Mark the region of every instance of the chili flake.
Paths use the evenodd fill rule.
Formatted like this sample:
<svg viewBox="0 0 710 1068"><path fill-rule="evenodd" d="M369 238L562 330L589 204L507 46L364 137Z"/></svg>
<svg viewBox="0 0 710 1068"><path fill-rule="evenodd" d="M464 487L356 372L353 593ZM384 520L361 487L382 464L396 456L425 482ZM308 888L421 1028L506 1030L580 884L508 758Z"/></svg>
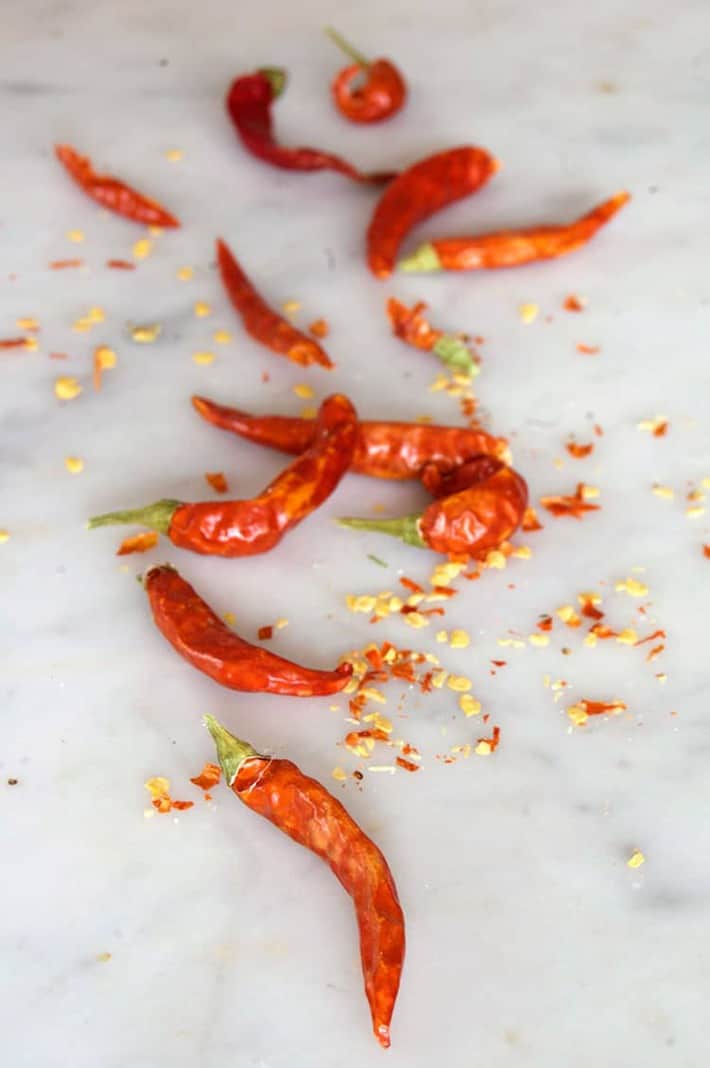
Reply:
<svg viewBox="0 0 710 1068"><path fill-rule="evenodd" d="M337 766L333 768L331 774L332 778L337 781L340 782L346 781L347 777L347 774L341 766Z"/></svg>
<svg viewBox="0 0 710 1068"><path fill-rule="evenodd" d="M271 640L273 636L273 625L266 625L259 628L257 634L259 640Z"/></svg>
<svg viewBox="0 0 710 1068"><path fill-rule="evenodd" d="M573 294L569 294L565 299L563 303L563 308L568 311L573 312L582 312L587 304L587 298L581 298Z"/></svg>
<svg viewBox="0 0 710 1068"><path fill-rule="evenodd" d="M470 644L470 635L464 630L460 629L456 629L451 632L449 640L450 648L467 648Z"/></svg>
<svg viewBox="0 0 710 1068"><path fill-rule="evenodd" d="M704 506L700 505L695 505L687 508L685 513L688 518L693 519L701 517L705 512Z"/></svg>
<svg viewBox="0 0 710 1068"><path fill-rule="evenodd" d="M627 866L632 869L638 869L645 861L645 857L641 850L635 849L627 861Z"/></svg>
<svg viewBox="0 0 710 1068"><path fill-rule="evenodd" d="M204 791L208 791L220 782L221 776L221 769L219 765L207 761L198 775L190 778L190 782Z"/></svg>
<svg viewBox="0 0 710 1068"><path fill-rule="evenodd" d="M161 325L156 323L137 326L131 329L131 334L132 340L138 343L152 343L158 338L161 332Z"/></svg>
<svg viewBox="0 0 710 1068"><path fill-rule="evenodd" d="M702 549L703 554L705 558L709 558L710 560L710 544L703 544Z"/></svg>
<svg viewBox="0 0 710 1068"><path fill-rule="evenodd" d="M169 813L172 809L183 810L194 806L194 802L188 801L175 801L170 796L170 783L168 779L158 776L147 780L144 785L151 795L151 802L153 806L159 813L164 814Z"/></svg>
<svg viewBox="0 0 710 1068"><path fill-rule="evenodd" d="M637 429L641 431L650 432L653 436L658 437L665 436L669 428L669 424L665 416L658 415L653 419L640 420L637 424Z"/></svg>
<svg viewBox="0 0 710 1068"><path fill-rule="evenodd" d="M599 346L590 345L583 343L578 343L576 347L578 352L585 355L596 355L601 351Z"/></svg>
<svg viewBox="0 0 710 1068"><path fill-rule="evenodd" d="M594 448L594 443L582 444L572 441L568 441L565 446L568 453L575 459L581 459L586 457L591 454Z"/></svg>
<svg viewBox="0 0 710 1068"><path fill-rule="evenodd" d="M462 693L459 697L459 707L466 717L470 717L478 715L481 713L481 703L470 694L466 693Z"/></svg>
<svg viewBox="0 0 710 1068"><path fill-rule="evenodd" d="M146 531L136 535L127 537L121 544L118 549L116 555L121 556L136 553L142 553L148 551L156 546L159 539L159 535L157 531Z"/></svg>
<svg viewBox="0 0 710 1068"><path fill-rule="evenodd" d="M120 259L110 259L106 261L106 266L111 269L130 270L136 270L136 265L132 262Z"/></svg>
<svg viewBox="0 0 710 1068"><path fill-rule="evenodd" d="M226 493L229 487L226 478L222 472L207 472L204 476L208 484L218 493Z"/></svg>
<svg viewBox="0 0 710 1068"><path fill-rule="evenodd" d="M542 525L539 522L535 509L532 507L528 507L524 513L521 525L521 529L526 532L531 532L544 529Z"/></svg>
<svg viewBox="0 0 710 1068"><path fill-rule="evenodd" d="M96 391L100 390L102 382L102 375L105 370L113 369L117 363L117 356L113 349L106 346L100 346L94 351L93 366L93 384Z"/></svg>
<svg viewBox="0 0 710 1068"><path fill-rule="evenodd" d="M479 738L475 747L475 753L478 755L490 755L497 749L500 742L501 731L498 726L493 726L492 737L484 738Z"/></svg>
<svg viewBox="0 0 710 1068"><path fill-rule="evenodd" d="M77 378L70 376L63 376L56 379L54 386L54 391L57 398L61 400L71 400L79 396L82 391L82 387Z"/></svg>
<svg viewBox="0 0 710 1068"><path fill-rule="evenodd" d="M579 483L574 495L545 496L540 499L541 505L549 511L554 517L569 516L580 519L585 512L596 510L601 506L587 503L585 497L589 495L589 488L583 483Z"/></svg>
<svg viewBox="0 0 710 1068"><path fill-rule="evenodd" d="M308 328L311 334L318 339L322 339L328 336L329 332L329 324L325 319L321 318L311 322Z"/></svg>

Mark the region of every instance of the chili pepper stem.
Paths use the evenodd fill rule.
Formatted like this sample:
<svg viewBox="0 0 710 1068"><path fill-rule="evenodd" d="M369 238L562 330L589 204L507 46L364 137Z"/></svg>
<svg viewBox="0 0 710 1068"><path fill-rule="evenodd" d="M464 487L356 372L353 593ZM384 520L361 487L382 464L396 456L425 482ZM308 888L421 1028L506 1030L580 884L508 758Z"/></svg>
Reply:
<svg viewBox="0 0 710 1068"><path fill-rule="evenodd" d="M259 69L259 73L269 82L272 91L272 95L274 99L281 95L285 88L287 77L286 71L282 68L274 67L265 67Z"/></svg>
<svg viewBox="0 0 710 1068"><path fill-rule="evenodd" d="M370 61L361 53L357 50L339 33L331 27L325 27L324 31L339 48L357 64L366 69L370 67Z"/></svg>
<svg viewBox="0 0 710 1068"><path fill-rule="evenodd" d="M136 524L145 526L162 534L168 534L171 522L174 514L181 502L169 499L163 499L142 508L112 512L92 517L88 522L88 529L94 529L105 525L124 524Z"/></svg>
<svg viewBox="0 0 710 1068"><path fill-rule="evenodd" d="M418 247L412 255L399 261L397 265L398 269L404 272L417 273L433 272L441 270L441 263L438 255L434 247L431 243L424 243Z"/></svg>
<svg viewBox="0 0 710 1068"><path fill-rule="evenodd" d="M231 786L242 764L245 760L258 755L251 745L235 737L211 715L207 714L203 718L203 722L209 731L216 745L218 760L223 772L227 785Z"/></svg>
<svg viewBox="0 0 710 1068"><path fill-rule="evenodd" d="M423 539L420 530L420 525L421 514L412 514L407 516L390 519L379 520L356 517L338 518L337 522L340 526L383 533L399 538L407 544L419 547L426 547L427 543Z"/></svg>
<svg viewBox="0 0 710 1068"><path fill-rule="evenodd" d="M433 351L443 363L454 371L463 373L471 378L476 376L479 372L478 366L474 361L470 351L463 341L453 335L445 334L434 344Z"/></svg>

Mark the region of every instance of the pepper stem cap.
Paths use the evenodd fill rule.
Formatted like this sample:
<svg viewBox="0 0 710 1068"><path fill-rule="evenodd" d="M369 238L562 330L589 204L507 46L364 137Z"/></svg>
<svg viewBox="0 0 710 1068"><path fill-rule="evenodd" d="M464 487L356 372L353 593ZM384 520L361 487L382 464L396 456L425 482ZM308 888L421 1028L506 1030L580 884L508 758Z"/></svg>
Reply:
<svg viewBox="0 0 710 1068"><path fill-rule="evenodd" d="M418 247L412 255L404 259L400 260L397 264L397 268L404 272L415 273L434 272L442 269L439 257L434 247L431 243L424 243Z"/></svg>
<svg viewBox="0 0 710 1068"><path fill-rule="evenodd" d="M287 73L283 68L273 67L262 67L258 72L269 82L272 93L272 98L277 98L282 94L285 88L287 79Z"/></svg>
<svg viewBox="0 0 710 1068"><path fill-rule="evenodd" d="M94 529L102 526L118 524L138 524L157 531L162 534L167 536L174 513L181 505L180 501L169 499L163 499L141 508L107 513L92 517L88 522L88 529Z"/></svg>
<svg viewBox="0 0 710 1068"><path fill-rule="evenodd" d="M401 517L381 520L358 517L350 517L340 518L336 521L341 526L349 528L384 533L398 538L407 544L419 547L426 547L426 543L421 534L420 527L421 513Z"/></svg>
<svg viewBox="0 0 710 1068"><path fill-rule="evenodd" d="M459 338L450 334L444 334L435 344L432 350L444 364L454 371L463 373L471 378L479 374L479 369L473 358L468 346Z"/></svg>
<svg viewBox="0 0 710 1068"><path fill-rule="evenodd" d="M357 64L366 69L370 67L370 61L361 53L357 50L337 31L331 27L325 27L324 31L339 48Z"/></svg>
<svg viewBox="0 0 710 1068"><path fill-rule="evenodd" d="M227 785L231 786L241 766L245 760L258 755L250 744L237 738L211 715L207 714L203 718L203 722L209 731L216 745L218 760L223 772Z"/></svg>

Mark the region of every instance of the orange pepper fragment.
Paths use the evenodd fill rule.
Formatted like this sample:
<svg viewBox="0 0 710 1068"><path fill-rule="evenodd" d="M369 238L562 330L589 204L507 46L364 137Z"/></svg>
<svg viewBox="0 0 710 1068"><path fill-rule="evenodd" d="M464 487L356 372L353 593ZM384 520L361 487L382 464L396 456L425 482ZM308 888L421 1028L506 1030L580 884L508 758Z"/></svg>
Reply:
<svg viewBox="0 0 710 1068"><path fill-rule="evenodd" d="M155 531L147 531L128 537L122 542L117 551L116 555L120 556L135 553L140 553L148 551L156 546L160 535Z"/></svg>
<svg viewBox="0 0 710 1068"><path fill-rule="evenodd" d="M190 778L190 782L204 791L207 791L219 783L221 778L221 770L220 766L206 761L199 775Z"/></svg>
<svg viewBox="0 0 710 1068"><path fill-rule="evenodd" d="M76 268L83 266L85 261L82 259L74 259L55 260L49 263L49 268L53 270Z"/></svg>
<svg viewBox="0 0 710 1068"><path fill-rule="evenodd" d="M702 548L703 552L703 554L705 557L710 559L710 544L704 544Z"/></svg>
<svg viewBox="0 0 710 1068"><path fill-rule="evenodd" d="M405 758L398 756L395 762L397 766L411 773L421 770L420 765L412 761L406 760Z"/></svg>
<svg viewBox="0 0 710 1068"><path fill-rule="evenodd" d="M593 346L582 343L578 343L576 347L578 352L585 355L596 355L601 351L599 346Z"/></svg>
<svg viewBox="0 0 710 1068"><path fill-rule="evenodd" d="M209 485L218 493L226 493L228 490L228 484L223 472L207 472L204 476Z"/></svg>
<svg viewBox="0 0 710 1068"><path fill-rule="evenodd" d="M582 312L585 306L585 302L575 295L570 293L566 298L563 304L564 310L575 312Z"/></svg>
<svg viewBox="0 0 710 1068"><path fill-rule="evenodd" d="M544 529L542 525L539 522L535 509L532 507L528 507L525 511L521 525L521 529L525 532L530 532Z"/></svg>
<svg viewBox="0 0 710 1068"><path fill-rule="evenodd" d="M581 459L586 457L591 454L594 448L594 443L585 444L581 444L571 441L566 443L565 447L568 453L575 459Z"/></svg>
<svg viewBox="0 0 710 1068"><path fill-rule="evenodd" d="M545 496L540 499L540 504L555 517L570 516L580 519L585 512L599 510L599 505L591 504L584 500L584 483L579 483L574 495Z"/></svg>
<svg viewBox="0 0 710 1068"><path fill-rule="evenodd" d="M320 318L311 323L308 328L310 333L315 337L319 339L322 339L328 336L329 332L329 325L326 319Z"/></svg>

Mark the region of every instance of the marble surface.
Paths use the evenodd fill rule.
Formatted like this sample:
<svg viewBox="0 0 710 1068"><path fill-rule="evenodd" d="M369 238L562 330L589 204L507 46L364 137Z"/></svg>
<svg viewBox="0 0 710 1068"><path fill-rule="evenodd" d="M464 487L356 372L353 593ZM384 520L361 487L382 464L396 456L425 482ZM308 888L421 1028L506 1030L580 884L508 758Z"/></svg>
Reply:
<svg viewBox="0 0 710 1068"><path fill-rule="evenodd" d="M3 5L0 93L5 145L0 173L0 337L15 336L18 316L40 320L38 351L0 353L0 524L11 536L0 548L2 655L1 801L2 1061L17 1068L292 1067L396 1065L504 1068L697 1067L707 1051L702 1022L708 978L707 655L708 515L688 518L686 494L710 476L708 337L708 7L701 2L560 4L492 3L360 3L259 4L10 0ZM454 651L393 618L374 627L345 608L345 595L396 588L401 573L426 582L434 560L415 549L337 529L331 517L383 508L395 515L421 505L421 491L348 476L333 498L275 552L247 563L204 560L163 544L147 557L115 557L122 530L85 531L88 514L166 497L207 498L204 471L224 470L236 495L251 495L280 468L281 458L206 427L187 404L194 390L255 411L300 411L293 385L347 390L364 416L457 421L457 400L428 390L438 366L389 337L382 303L390 295L429 301L435 322L485 336L477 390L488 426L508 436L533 495L571 492L579 480L599 487L601 510L579 522L543 516L544 531L517 538L534 553L459 589L443 624L471 632L471 648ZM229 77L258 63L283 63L294 75L277 117L285 140L320 142L370 167L405 163L454 142L484 143L505 163L490 187L414 237L570 218L622 187L633 202L585 252L555 263L476 277L373 280L363 267L362 237L374 196L332 175L298 177L270 170L243 155L221 109ZM420 773L375 774L343 748L345 705L230 694L182 663L154 629L136 575L151 561L171 560L246 637L281 615L290 620L272 643L283 654L321 666L377 637L439 653L447 669L470 676L490 723L463 718L449 689L426 696L386 689L396 733L422 749ZM188 781L214 753L199 716L209 710L257 746L289 757L333 787L391 860L408 918L408 954L389 1055L370 1036L350 903L323 866L218 790L209 806ZM272 301L299 300L301 323L325 315L337 372L300 371L243 336L214 275L211 244L218 233L232 243ZM331 21L367 51L398 57L412 85L408 109L382 130L350 129L332 113L324 89L339 60L319 30ZM52 159L53 142L68 141L164 202L184 220L183 230L161 236L134 273L106 270L107 257L129 258L142 230L100 211L75 190ZM537 618L597 589L611 627L667 631L664 653L647 663L648 646L583 645L583 633L556 621L546 649L527 643ZM175 796L197 802L189 812L146 819L145 779L167 775ZM572 730L564 709L578 698L625 700L629 712ZM496 755L436 759L496 725L503 731ZM91 356L100 343L119 355L99 394L91 389ZM70 403L54 398L55 378L75 374L84 392ZM161 323L154 345L134 344L130 324ZM73 332L73 322L97 305L107 316L88 333ZM613 588L632 574L650 588L639 600ZM331 780L333 766L364 770L363 786ZM570 433L596 450L581 462L564 452ZM661 413L671 425L663 438L636 429ZM48 262L79 256L87 268L50 272ZM582 315L561 309L569 292L589 299ZM521 322L519 304L539 305L536 322ZM558 702L544 677L569 683ZM195 365L193 352L215 351L211 366ZM675 489L673 501L652 494L654 482ZM635 847L647 858L636 871L626 865ZM68 455L84 460L80 475L65 470ZM213 306L209 319L193 315L196 300ZM597 356L579 355L577 342L601 346ZM220 327L232 333L229 345L211 340ZM368 763L392 763L389 748Z"/></svg>

